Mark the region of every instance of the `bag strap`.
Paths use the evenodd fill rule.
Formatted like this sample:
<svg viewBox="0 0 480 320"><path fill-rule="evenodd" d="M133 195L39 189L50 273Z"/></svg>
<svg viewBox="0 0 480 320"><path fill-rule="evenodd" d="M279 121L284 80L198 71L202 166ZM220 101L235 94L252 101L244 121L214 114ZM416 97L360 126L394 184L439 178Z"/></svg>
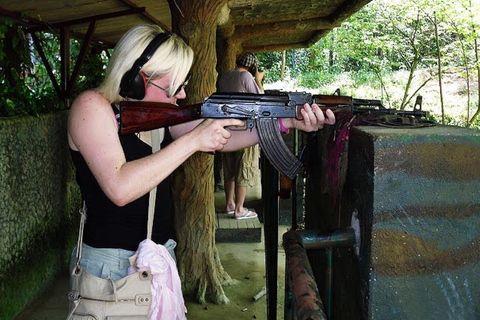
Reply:
<svg viewBox="0 0 480 320"><path fill-rule="evenodd" d="M84 226L87 216L86 214L87 212L86 202L84 200L82 207L79 211L81 215L79 231L79 235L77 243L76 262L76 269L78 269L81 258L84 228ZM149 193L149 206L148 211L147 234L147 238L151 239L153 224L155 208L156 193L157 187L154 187ZM163 128L151 130L151 135L152 153L158 152L161 148L161 144L164 138L165 134L165 129Z"/></svg>
<svg viewBox="0 0 480 320"><path fill-rule="evenodd" d="M147 227L147 239L151 239L152 232L155 208L156 196L157 187L156 186L150 191L149 198L148 220ZM161 143L164 137L164 129L162 128L151 131L151 135L152 153L159 151L161 147Z"/></svg>
<svg viewBox="0 0 480 320"><path fill-rule="evenodd" d="M78 270L82 252L83 235L84 231L84 226L86 219L86 209L87 211L85 199L84 201L83 199L83 204L81 209L79 210L80 216L81 214L80 223L79 234L77 242L76 263L76 270Z"/></svg>

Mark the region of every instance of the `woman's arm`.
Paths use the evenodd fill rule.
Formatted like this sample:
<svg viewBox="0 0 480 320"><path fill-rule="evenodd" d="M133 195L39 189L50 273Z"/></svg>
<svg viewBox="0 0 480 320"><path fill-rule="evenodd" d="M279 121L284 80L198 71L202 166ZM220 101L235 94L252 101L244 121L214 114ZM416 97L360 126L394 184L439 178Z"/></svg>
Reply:
<svg viewBox="0 0 480 320"><path fill-rule="evenodd" d="M74 102L71 109L68 122L68 136L69 144L72 149L80 151L97 181L109 199L117 205L122 206L131 202L144 195L161 182L192 154L198 151L214 151L222 149L231 134L219 124L205 124L173 141L170 145L156 153L134 161L127 162L118 137L118 126L111 106L101 95L93 91L87 91L79 96ZM241 125L241 121L233 119L223 122L227 125Z"/></svg>
<svg viewBox="0 0 480 320"><path fill-rule="evenodd" d="M282 118L283 124L286 128L295 128L307 132L317 131L323 128L325 124L331 125L335 123L335 116L331 110L327 110L326 115L324 115L321 109L316 104L312 104L312 106L305 104L303 108L301 109L302 119L300 120L293 118ZM256 127L251 130L229 130L232 135L221 151L234 151L251 146L259 142ZM175 139L192 130L201 123L203 123L201 119L187 123L170 127L170 131ZM216 122L221 122L226 120L216 120L208 119L203 121Z"/></svg>

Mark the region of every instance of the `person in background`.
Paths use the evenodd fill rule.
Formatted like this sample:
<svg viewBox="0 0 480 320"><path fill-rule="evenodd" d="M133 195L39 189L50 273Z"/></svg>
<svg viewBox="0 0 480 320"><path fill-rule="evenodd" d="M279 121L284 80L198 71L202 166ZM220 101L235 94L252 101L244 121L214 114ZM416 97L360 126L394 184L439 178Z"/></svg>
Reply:
<svg viewBox="0 0 480 320"><path fill-rule="evenodd" d="M224 185L224 189L226 197L226 205L225 212L228 214L233 214L235 219L247 219L256 218L257 214L253 211L244 207L244 204L247 192L247 188L252 186L259 181L260 172L259 167L259 161L260 153L258 144L235 152L223 154ZM264 71L259 71L258 66L257 57L251 53L245 53L236 61L236 67L220 77L218 84L218 92L241 93L250 93L259 94L264 93L262 82L264 75Z"/></svg>

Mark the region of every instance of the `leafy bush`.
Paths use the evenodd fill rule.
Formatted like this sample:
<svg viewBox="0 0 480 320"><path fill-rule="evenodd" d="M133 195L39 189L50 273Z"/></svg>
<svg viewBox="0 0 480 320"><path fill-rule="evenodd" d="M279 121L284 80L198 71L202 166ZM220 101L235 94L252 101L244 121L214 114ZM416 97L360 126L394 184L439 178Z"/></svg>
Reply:
<svg viewBox="0 0 480 320"><path fill-rule="evenodd" d="M53 91L53 85L50 91L47 86L39 86L38 78L35 72L38 64L32 62L31 44L25 31L21 26L15 25L11 20L3 19L0 24L0 116L28 115L36 115L58 109L62 106Z"/></svg>
<svg viewBox="0 0 480 320"><path fill-rule="evenodd" d="M296 79L299 86L303 86L309 88L316 89L334 82L337 75L330 73L320 73L317 72L313 73L308 73L299 75Z"/></svg>
<svg viewBox="0 0 480 320"><path fill-rule="evenodd" d="M8 19L1 19L0 25L0 116L31 115L36 115L64 109L64 103L58 96L44 64L34 46L30 36L22 26L16 25ZM104 77L107 61L106 55L102 54L104 49L93 43L90 48L81 70L80 74L74 89L74 96L84 90L98 86ZM37 33L37 37L42 44L42 48L54 73L57 83L60 81L60 73L55 71L61 69L59 41L54 35L47 33ZM74 38L71 42L71 58L70 65L74 66L82 44Z"/></svg>

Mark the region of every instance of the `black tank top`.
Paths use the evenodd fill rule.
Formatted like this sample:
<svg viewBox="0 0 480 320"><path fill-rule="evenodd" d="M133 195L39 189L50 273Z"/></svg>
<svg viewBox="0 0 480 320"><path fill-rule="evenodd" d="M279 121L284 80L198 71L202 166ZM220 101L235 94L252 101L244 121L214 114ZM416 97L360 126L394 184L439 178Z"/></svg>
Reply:
<svg viewBox="0 0 480 320"><path fill-rule="evenodd" d="M87 203L87 218L84 231L84 243L90 246L98 248L118 248L135 251L138 247L139 243L146 238L147 230L149 193L123 207L119 207L109 200L98 184L80 152L71 149L71 156L76 169L76 179L81 189L82 197ZM170 184L171 176L168 176L157 188L154 224L152 234L152 239L155 243L163 244L169 239L174 239L174 233L172 217L172 208ZM152 154L152 148L141 140L135 133L127 135L118 135L127 161L135 160ZM167 128L161 148L163 148L173 140ZM116 114L118 114L117 108L112 106Z"/></svg>

